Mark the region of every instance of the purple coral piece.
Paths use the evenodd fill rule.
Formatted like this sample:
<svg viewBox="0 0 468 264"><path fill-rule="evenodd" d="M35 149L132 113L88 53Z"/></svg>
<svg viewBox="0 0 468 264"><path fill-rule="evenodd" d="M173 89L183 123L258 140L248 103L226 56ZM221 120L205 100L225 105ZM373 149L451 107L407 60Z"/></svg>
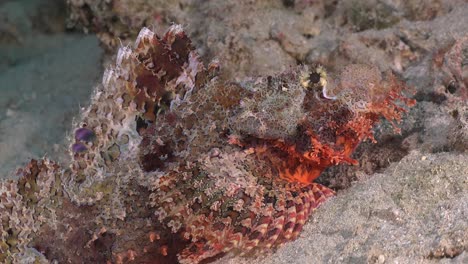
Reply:
<svg viewBox="0 0 468 264"><path fill-rule="evenodd" d="M95 135L93 131L87 128L80 128L75 131L75 139L78 141L83 141L88 142L93 140L95 136Z"/></svg>
<svg viewBox="0 0 468 264"><path fill-rule="evenodd" d="M87 148L84 144L80 143L76 143L72 145L72 151L75 153L79 153L83 152L87 150Z"/></svg>

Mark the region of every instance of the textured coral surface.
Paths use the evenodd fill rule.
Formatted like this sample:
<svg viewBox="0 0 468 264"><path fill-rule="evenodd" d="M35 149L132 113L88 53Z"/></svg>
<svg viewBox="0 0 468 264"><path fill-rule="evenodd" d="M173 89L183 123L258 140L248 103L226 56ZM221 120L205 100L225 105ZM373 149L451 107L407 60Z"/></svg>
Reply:
<svg viewBox="0 0 468 264"><path fill-rule="evenodd" d="M218 77L220 68L217 62L203 65L181 26L173 25L160 37L147 28L141 30L134 45L120 48L115 63L104 72L102 84L95 89L90 106L83 112L70 141L71 163L60 165L46 159L30 162L25 168L18 170L19 180L0 183L1 226L0 261L9 263L33 260L40 262L54 261L76 263L197 263L211 260L225 253L252 254L270 249L297 238L311 214L334 191L312 181L325 169L336 164L357 164L351 155L360 142L367 139L373 140L373 127L383 118L395 123L400 121L406 107L415 103L402 95L403 85L389 72L382 74L376 68L365 65L349 65L340 73L328 74L322 66L293 67L282 73L236 81L226 81Z"/></svg>

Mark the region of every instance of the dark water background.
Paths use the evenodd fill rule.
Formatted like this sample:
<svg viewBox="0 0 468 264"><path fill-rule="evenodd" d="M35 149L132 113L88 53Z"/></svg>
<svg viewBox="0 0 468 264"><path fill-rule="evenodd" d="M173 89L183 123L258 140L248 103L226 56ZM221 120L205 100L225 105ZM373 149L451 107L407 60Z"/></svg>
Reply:
<svg viewBox="0 0 468 264"><path fill-rule="evenodd" d="M67 10L64 0L20 0L10 1L0 0L0 178L14 178L14 172L18 166L23 166L30 158L40 158L45 155L53 159L60 159L66 151L64 141L74 118L79 112L79 108L87 104L93 87L102 73L101 61L103 53L95 36L67 30L66 25Z"/></svg>

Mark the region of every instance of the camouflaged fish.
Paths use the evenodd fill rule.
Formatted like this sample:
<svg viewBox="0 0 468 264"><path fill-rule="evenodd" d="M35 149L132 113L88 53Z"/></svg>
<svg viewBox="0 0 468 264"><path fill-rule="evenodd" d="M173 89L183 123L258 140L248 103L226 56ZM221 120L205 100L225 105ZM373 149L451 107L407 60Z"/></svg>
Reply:
<svg viewBox="0 0 468 264"><path fill-rule="evenodd" d="M257 77L235 82L222 79L218 73L222 67L216 61L204 66L180 25L173 25L161 38L146 28L142 29L133 47L120 47L115 64L105 71L102 84L96 88L89 107L82 112L70 143L71 163L60 165L46 159L31 162L18 172L20 180L0 183L0 262L75 263L193 263L206 262L227 253L247 255L269 250L297 238L312 212L335 192L313 181L324 169L337 164L357 164L350 156L361 141L373 138L372 130L382 117L397 123L405 111L404 104L413 105L413 101L400 94L405 87L389 73L382 75L376 68L365 65L349 65L336 75L329 74L322 66L296 66L274 76Z"/></svg>

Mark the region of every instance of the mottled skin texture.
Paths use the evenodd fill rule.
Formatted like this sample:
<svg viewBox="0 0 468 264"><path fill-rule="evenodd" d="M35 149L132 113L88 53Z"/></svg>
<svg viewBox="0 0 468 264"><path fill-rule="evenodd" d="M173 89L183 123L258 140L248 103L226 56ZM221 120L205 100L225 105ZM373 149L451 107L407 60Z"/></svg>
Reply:
<svg viewBox="0 0 468 264"><path fill-rule="evenodd" d="M341 163L356 164L350 156L360 141L372 137L372 129L383 116L390 121L399 121L405 109L395 104L396 99L411 106L412 101L399 94L404 86L389 74L384 77L374 68L364 65L350 65L339 77L329 78L322 68L296 67L278 75L250 79L240 82L229 82L216 77L220 67L215 61L206 67L200 62L181 26L172 26L162 38L147 29L142 30L133 48L122 47L117 56L116 64L105 72L102 86L97 88L89 108L84 111L69 145L73 161L69 166L60 166L47 160L33 161L20 171L20 181L0 183L0 210L2 214L0 260L7 263L24 261L29 258L45 262L55 260L72 263L196 263L207 261L228 252L248 254L270 249L296 238L310 215L333 191L312 181L326 168Z"/></svg>

